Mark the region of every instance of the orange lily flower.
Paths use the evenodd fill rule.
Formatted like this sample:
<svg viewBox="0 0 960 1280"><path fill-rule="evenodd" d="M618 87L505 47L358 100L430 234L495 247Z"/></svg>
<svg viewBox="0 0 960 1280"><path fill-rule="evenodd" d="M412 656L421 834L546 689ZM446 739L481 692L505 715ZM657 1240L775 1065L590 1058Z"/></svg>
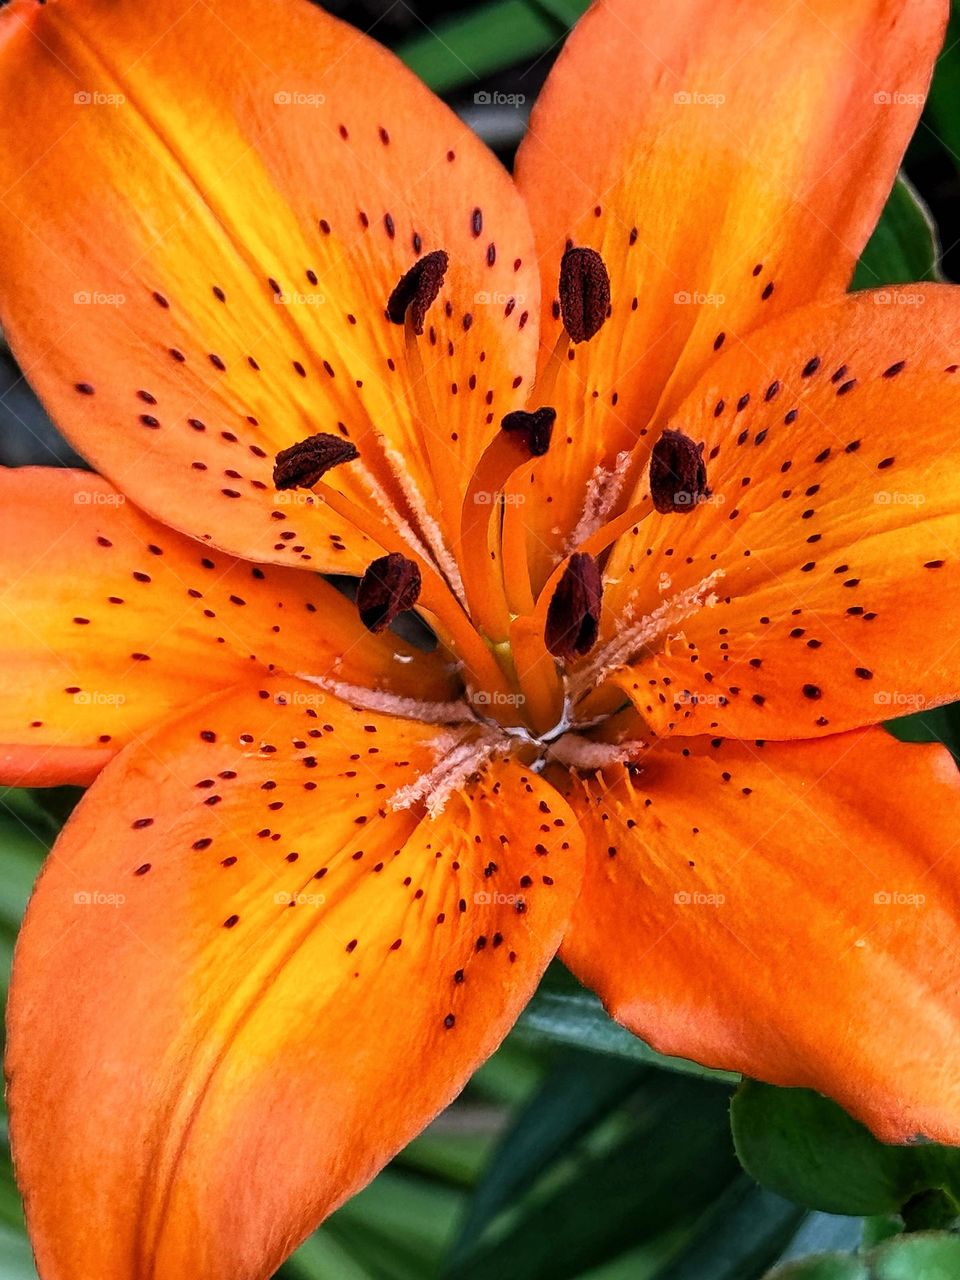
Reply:
<svg viewBox="0 0 960 1280"><path fill-rule="evenodd" d="M918 285L907 306L844 291L916 122L947 16L940 0L597 2L570 37L535 110L513 181L469 132L385 51L302 0L14 1L0 14L1 317L15 354L66 435L98 471L4 474L3 778L10 783L93 782L47 862L19 940L9 1014L9 1100L17 1170L43 1280L253 1280L264 1276L450 1101L505 1035L556 952L623 1023L663 1052L832 1095L884 1139L960 1141L960 882L952 867L960 788L946 751L894 743L878 722L900 704L929 706L960 696L960 666L950 638L960 564L960 292ZM415 605L438 638L434 650L402 640L390 623ZM317 574L361 577L355 605Z"/></svg>

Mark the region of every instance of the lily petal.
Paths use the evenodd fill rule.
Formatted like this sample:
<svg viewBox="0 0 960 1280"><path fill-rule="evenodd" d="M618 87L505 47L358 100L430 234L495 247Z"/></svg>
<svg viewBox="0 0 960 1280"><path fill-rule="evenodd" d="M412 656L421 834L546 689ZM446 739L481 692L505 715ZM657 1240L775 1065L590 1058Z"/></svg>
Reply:
<svg viewBox="0 0 960 1280"><path fill-rule="evenodd" d="M321 492L365 506L381 490L395 506L457 526L466 478L512 396L533 374L537 339L538 284L532 237L523 201L489 151L389 53L304 0L229 0L214 7L173 0L158 11L129 0L41 5L16 0L0 14L1 228L5 249L0 311L12 348L58 424L95 467L150 513L196 537L249 558L300 564L304 555L278 539L277 522L292 531L315 569L356 572L374 558L345 514L320 504L278 505L271 473L275 453L319 431L351 440L361 457L330 472ZM446 281L413 352L385 309L398 280L420 256L439 248L450 257Z"/></svg>
<svg viewBox="0 0 960 1280"><path fill-rule="evenodd" d="M921 1134L944 1142L960 1142L960 1070L955 1049L960 1026L960 960L955 943L960 916L960 887L953 855L960 809L960 774L942 747L900 745L878 728L808 743L750 745L699 739L650 750L634 777L621 769L599 782L574 784L569 800L584 821L589 847L584 889L561 955L583 981L598 992L612 1015L661 1051L784 1085L813 1087L833 1097L885 1141L906 1142Z"/></svg>
<svg viewBox="0 0 960 1280"><path fill-rule="evenodd" d="M88 792L56 845L31 902L18 946L10 1002L9 1094L13 1143L39 1270L47 1280L89 1276L107 1280L265 1280L319 1219L361 1186L450 1100L506 1033L558 946L579 887L583 845L564 800L517 762L493 762L431 821L417 804L401 808L405 789L448 762L450 729L358 711L330 697L322 708L277 700L268 686L218 694L119 755Z"/></svg>
<svg viewBox="0 0 960 1280"><path fill-rule="evenodd" d="M195 543L143 515L105 481L86 472L31 468L0 471L0 779L8 785L88 783L117 751L170 714L209 693L249 679L252 666L303 674L417 698L443 700L455 694L440 657L419 652L395 637L374 637L360 624L354 605L319 577L278 566L254 567Z"/></svg>
<svg viewBox="0 0 960 1280"><path fill-rule="evenodd" d="M598 483L616 485L616 459L680 401L718 346L817 296L844 289L894 180L900 158L917 123L949 9L944 0L826 0L786 5L779 0L681 0L642 5L632 0L599 0L575 28L532 113L530 130L517 158L517 181L530 206L544 272L541 379L558 335L556 272L566 242L600 251L612 282L612 312L597 337L574 348L562 362L551 403L558 411L554 448L536 467L540 490L553 498L549 508L531 503L509 515L531 525L531 554L538 558L539 586L562 545L562 536L577 524L595 466L603 468Z"/></svg>
<svg viewBox="0 0 960 1280"><path fill-rule="evenodd" d="M607 635L622 634L625 610L645 636L640 658L617 678L657 731L711 732L747 737L801 738L861 726L960 697L960 670L952 646L960 572L960 289L926 285L864 294L801 310L733 348L711 368L669 423L703 443L710 497L685 514L652 512L646 481L635 494L637 523L620 540L607 566Z"/></svg>

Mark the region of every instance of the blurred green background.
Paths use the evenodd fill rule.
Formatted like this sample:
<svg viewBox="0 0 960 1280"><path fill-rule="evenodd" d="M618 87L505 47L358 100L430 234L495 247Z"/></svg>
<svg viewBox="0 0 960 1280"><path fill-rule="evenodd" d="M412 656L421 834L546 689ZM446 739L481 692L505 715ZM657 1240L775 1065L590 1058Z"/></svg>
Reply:
<svg viewBox="0 0 960 1280"><path fill-rule="evenodd" d="M456 1102L364 1191L329 1220L279 1272L284 1280L761 1280L960 1280L960 1235L955 1234L960 1197L960 1154L932 1146L884 1149L832 1104L808 1092L748 1084L657 1055L607 1019L598 1003L555 964L512 1035ZM339 0L327 6L395 49L509 164L533 102L569 27L585 6L580 0L491 0L455 8L425 1ZM960 16L956 11L928 104L899 182L858 269L854 288L960 276ZM0 981L5 995L17 926L41 861L79 794L72 790L0 792ZM47 420L7 351L0 349L0 463L79 464ZM5 1121L0 1121L0 1280L36 1280L6 1144ZM893 732L912 740L941 740L960 754L960 704L895 722Z"/></svg>

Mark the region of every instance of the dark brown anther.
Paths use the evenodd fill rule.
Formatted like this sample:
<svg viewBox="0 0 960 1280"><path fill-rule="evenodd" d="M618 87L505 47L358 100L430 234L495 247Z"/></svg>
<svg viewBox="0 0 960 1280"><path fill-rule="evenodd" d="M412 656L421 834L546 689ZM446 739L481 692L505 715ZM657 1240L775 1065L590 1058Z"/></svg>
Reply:
<svg viewBox="0 0 960 1280"><path fill-rule="evenodd" d="M508 433L515 433L521 437L531 456L544 456L549 448L557 410L550 407L542 407L533 411L517 410L507 414L501 421L501 429Z"/></svg>
<svg viewBox="0 0 960 1280"><path fill-rule="evenodd" d="M601 610L602 586L600 571L596 560L590 554L580 552L572 555L556 588L548 609L544 638L547 649L554 657L563 660L586 654L593 646L597 638Z"/></svg>
<svg viewBox="0 0 960 1280"><path fill-rule="evenodd" d="M689 513L708 493L706 467L703 457L704 443L697 444L682 432L668 429L664 431L652 450L649 479L651 495L656 510L661 513Z"/></svg>
<svg viewBox="0 0 960 1280"><path fill-rule="evenodd" d="M561 263L559 282L559 297L563 324L572 341L577 344L593 338L607 318L611 299L609 275L600 254L591 248L572 247L565 251Z"/></svg>
<svg viewBox="0 0 960 1280"><path fill-rule="evenodd" d="M328 433L318 433L276 454L273 477L276 489L309 488L316 484L326 472L336 466L360 457L358 451L351 442Z"/></svg>
<svg viewBox="0 0 960 1280"><path fill-rule="evenodd" d="M380 632L392 623L397 616L415 605L421 591L421 574L417 564L396 551L375 560L369 565L359 584L356 601L361 621L371 632Z"/></svg>
<svg viewBox="0 0 960 1280"><path fill-rule="evenodd" d="M394 324L403 325L409 312L414 331L418 336L423 333L426 313L436 299L442 285L449 261L447 253L443 250L435 250L423 256L404 274L391 294L387 303L387 316Z"/></svg>

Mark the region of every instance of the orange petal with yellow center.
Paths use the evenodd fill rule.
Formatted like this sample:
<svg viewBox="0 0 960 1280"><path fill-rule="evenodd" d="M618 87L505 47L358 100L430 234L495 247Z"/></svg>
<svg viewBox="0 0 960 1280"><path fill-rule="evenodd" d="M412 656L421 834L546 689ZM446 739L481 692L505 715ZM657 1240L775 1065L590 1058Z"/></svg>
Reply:
<svg viewBox="0 0 960 1280"><path fill-rule="evenodd" d="M188 539L146 517L104 480L85 472L32 468L0 471L0 546L4 562L0 607L0 777L6 785L88 783L112 755L160 721L204 695L251 678L253 671L277 670L424 699L448 700L456 688L439 657L419 652L390 633L374 637L360 625L354 605L321 578L277 566L252 566Z"/></svg>
<svg viewBox="0 0 960 1280"><path fill-rule="evenodd" d="M43 5L17 0L0 14L0 176L0 225L5 247L0 313L14 351L58 424L95 467L154 516L236 554L325 570L357 571L378 554L343 515L274 492L271 469L276 452L319 431L353 441L362 458L335 468L320 484L364 505L390 500L403 518L431 515L454 541L466 478L500 416L521 403L534 369L539 295L533 243L526 210L509 177L484 146L389 53L304 0L230 0L215 7L173 0L159 13L132 0ZM446 281L409 358L403 329L384 313L391 291L419 257L438 248L450 254Z"/></svg>
<svg viewBox="0 0 960 1280"><path fill-rule="evenodd" d="M553 448L537 466L541 491L554 497L550 507L515 508L508 517L528 522L538 587L584 508L585 490L597 465L615 473L592 487L616 486L616 459L677 405L716 348L822 293L843 290L891 187L904 149L914 129L942 38L948 7L944 0L823 0L786 6L778 0L692 0L644 5L631 0L600 0L577 25L545 86L517 161L518 184L528 199L544 274L541 381L560 329L555 310L559 261L567 241L601 251L612 279L611 315L596 337L564 354L551 403L559 410Z"/></svg>
<svg viewBox="0 0 960 1280"><path fill-rule="evenodd" d="M918 1136L960 1143L960 1075L955 1048L960 1028L960 960L956 948L960 891L953 854L960 811L960 779L950 755L940 747L899 745L882 730L869 730L806 743L753 745L695 739L684 750L673 744L645 753L634 776L621 769L600 781L574 785L569 800L584 822L588 851L584 888L561 955L581 979L598 992L611 1014L660 1051L783 1085L811 1087L832 1096L886 1142L907 1142Z"/></svg>
<svg viewBox="0 0 960 1280"><path fill-rule="evenodd" d="M456 730L354 710L332 697L319 709L250 690L219 693L117 757L83 800L48 860L20 936L11 995L7 1067L13 1143L31 1234L44 1280L182 1280L265 1280L320 1219L361 1186L450 1100L508 1030L561 941L583 871L581 836L562 797L518 763L494 760L431 821L418 804L399 809L406 789L448 762Z"/></svg>
<svg viewBox="0 0 960 1280"><path fill-rule="evenodd" d="M804 737L861 726L960 696L960 659L953 645L960 563L960 289L926 285L854 296L801 310L733 348L711 368L668 423L703 445L710 497L685 514L652 512L645 481L637 492L639 522L619 542L607 565L608 637L619 644L628 613L638 634L662 616L619 679L641 713L661 732L719 732L742 737Z"/></svg>

